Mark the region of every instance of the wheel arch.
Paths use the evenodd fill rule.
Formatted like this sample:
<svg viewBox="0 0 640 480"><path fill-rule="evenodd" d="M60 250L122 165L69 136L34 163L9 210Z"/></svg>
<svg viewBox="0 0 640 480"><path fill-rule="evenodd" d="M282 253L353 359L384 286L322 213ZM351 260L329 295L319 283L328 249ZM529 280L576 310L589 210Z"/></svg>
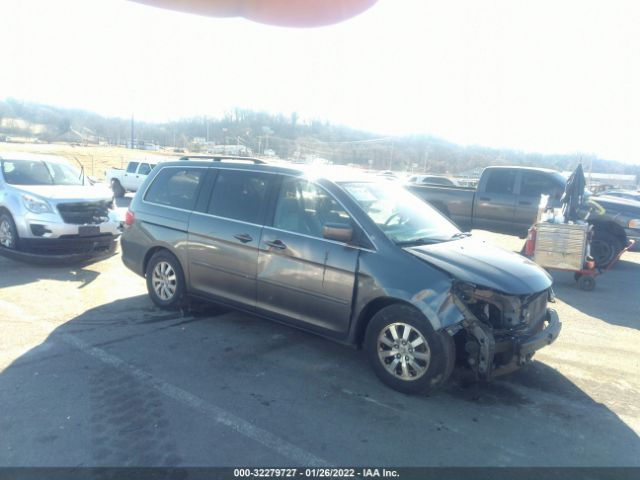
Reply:
<svg viewBox="0 0 640 480"><path fill-rule="evenodd" d="M405 305L417 311L424 316L432 324L431 320L415 305L405 300L392 297L379 297L372 300L368 303L362 309L358 315L353 334L353 343L360 348L363 344L367 327L372 318L380 311L385 308L392 305Z"/></svg>
<svg viewBox="0 0 640 480"><path fill-rule="evenodd" d="M623 246L627 244L627 236L625 231L623 227L612 221L602 220L597 220L595 221L589 222L593 225L594 231L599 230L609 233L621 241Z"/></svg>
<svg viewBox="0 0 640 480"><path fill-rule="evenodd" d="M146 272L150 259L157 253L161 252L165 252L169 254L175 258L178 262L184 273L185 271L184 266L177 255L174 254L170 249L165 246L158 245L149 249L146 253L144 257L142 267L143 274L146 278Z"/></svg>

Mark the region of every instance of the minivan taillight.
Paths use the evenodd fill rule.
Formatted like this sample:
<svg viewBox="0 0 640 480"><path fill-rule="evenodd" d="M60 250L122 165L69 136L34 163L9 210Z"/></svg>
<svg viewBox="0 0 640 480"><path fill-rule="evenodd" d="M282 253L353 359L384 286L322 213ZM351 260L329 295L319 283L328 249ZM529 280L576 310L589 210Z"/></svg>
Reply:
<svg viewBox="0 0 640 480"><path fill-rule="evenodd" d="M135 221L135 215L132 211L128 209L125 215L125 219L124 223L126 227L133 225L133 224Z"/></svg>

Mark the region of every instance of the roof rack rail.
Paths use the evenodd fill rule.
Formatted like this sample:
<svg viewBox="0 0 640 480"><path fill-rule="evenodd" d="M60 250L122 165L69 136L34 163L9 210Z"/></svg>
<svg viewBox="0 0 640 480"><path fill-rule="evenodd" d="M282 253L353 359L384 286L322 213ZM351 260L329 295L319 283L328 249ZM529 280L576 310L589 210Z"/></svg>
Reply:
<svg viewBox="0 0 640 480"><path fill-rule="evenodd" d="M220 162L228 160L233 161L238 161L251 162L255 164L265 164L268 162L255 158L251 157L247 157L227 155L184 155L179 158L180 161L197 160L209 160L216 161Z"/></svg>

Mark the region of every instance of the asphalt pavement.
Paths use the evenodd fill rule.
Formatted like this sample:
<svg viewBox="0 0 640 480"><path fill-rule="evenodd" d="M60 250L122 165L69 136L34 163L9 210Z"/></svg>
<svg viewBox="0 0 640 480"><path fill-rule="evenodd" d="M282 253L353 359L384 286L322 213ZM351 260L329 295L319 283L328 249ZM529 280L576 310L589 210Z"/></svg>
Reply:
<svg viewBox="0 0 640 480"><path fill-rule="evenodd" d="M316 465L443 466L640 466L640 294L640 253L627 253L614 269L599 278L594 292L577 290L571 274L554 274L558 313L564 325L559 340L536 355L536 361L517 372L490 383L475 383L457 371L448 387L430 396L407 396L389 389L379 382L369 368L362 352L291 328L211 305L197 304L191 310L168 312L157 309L147 297L145 282L124 267L119 256L79 266L55 267L29 265L0 256L0 466L307 466ZM475 231L510 250L520 249L521 239Z"/></svg>

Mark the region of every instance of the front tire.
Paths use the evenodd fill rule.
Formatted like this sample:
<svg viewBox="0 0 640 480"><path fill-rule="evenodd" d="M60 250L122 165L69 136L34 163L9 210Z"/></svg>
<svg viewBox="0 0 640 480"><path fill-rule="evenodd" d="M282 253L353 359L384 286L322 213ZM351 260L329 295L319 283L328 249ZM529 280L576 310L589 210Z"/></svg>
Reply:
<svg viewBox="0 0 640 480"><path fill-rule="evenodd" d="M146 280L148 293L152 301L158 306L164 309L177 309L182 305L185 294L185 283L184 274L179 261L175 256L167 251L161 251L153 255L147 264L146 273Z"/></svg>
<svg viewBox="0 0 640 480"><path fill-rule="evenodd" d="M397 304L383 308L370 321L366 331L364 346L370 364L378 378L389 387L404 393L427 393L439 387L447 381L452 371L455 359L455 347L452 339L448 334L436 332L425 317L411 306Z"/></svg>
<svg viewBox="0 0 640 480"><path fill-rule="evenodd" d="M14 250L18 249L20 239L15 224L11 215L5 212L5 213L0 214L0 246L9 249Z"/></svg>
<svg viewBox="0 0 640 480"><path fill-rule="evenodd" d="M593 234L593 237L591 241L591 255L594 259L596 268L606 268L612 263L622 249L623 248L622 241L611 233L600 229L596 229Z"/></svg>

